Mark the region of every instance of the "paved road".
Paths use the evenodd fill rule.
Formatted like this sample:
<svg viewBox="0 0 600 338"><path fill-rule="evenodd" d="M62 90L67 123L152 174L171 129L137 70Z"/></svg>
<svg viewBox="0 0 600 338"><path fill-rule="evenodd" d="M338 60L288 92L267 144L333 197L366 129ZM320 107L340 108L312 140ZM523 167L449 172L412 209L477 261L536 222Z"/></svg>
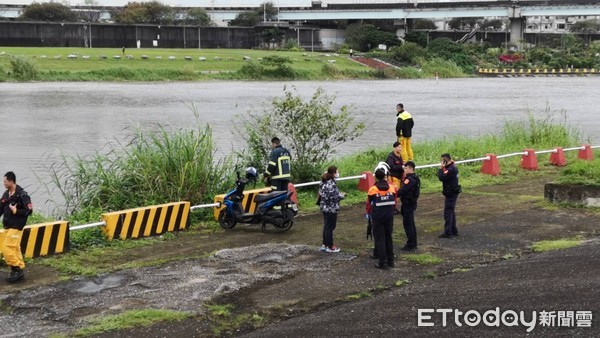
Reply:
<svg viewBox="0 0 600 338"><path fill-rule="evenodd" d="M600 273L600 242L596 241L581 247L546 253L508 261L463 273L457 273L416 285L404 287L366 300L335 307L287 320L249 334L245 337L394 337L409 336L488 337L526 336L528 327L532 327L530 335L591 337L600 335L600 327L597 316L600 305L600 294L598 290L598 277ZM452 309L464 312L475 309L480 315L497 308L501 318L506 311L523 311L526 321L531 324L509 327L500 323L499 327L488 327L481 323L477 326L467 326L464 317L459 316L460 327L456 324L454 311L448 315L446 326L442 325L442 313L429 313L431 319L421 318L423 323L430 323L434 326L422 327L417 326L419 309ZM558 320L553 327L543 326L540 321L541 311L555 311L557 318L560 311L569 311L573 315L586 311L592 311L591 327L558 327ZM583 325L585 321L572 321L572 325ZM488 322L494 322L495 315L491 313ZM477 318L474 312L469 318ZM569 324L563 319L561 325ZM509 316L506 321L512 323ZM538 312L535 317L532 311Z"/></svg>
<svg viewBox="0 0 600 338"><path fill-rule="evenodd" d="M599 285L600 267L600 242L596 241L581 247L546 253L508 261L462 273L456 273L423 283L396 289L360 302L354 302L290 319L254 332L244 337L399 337L406 336L489 337L526 336L528 327L532 326L531 335L541 336L598 337L600 333L599 313L600 301ZM520 324L514 327L508 327L502 324L498 327L488 327L482 324L474 327L466 325L464 318L460 317L461 327L456 324L452 314L448 316L447 326L442 326L442 313L433 313L431 319L422 318L424 323L434 323L429 327L417 326L418 309L456 309L462 311L475 310L482 314L497 307L501 316L508 310L523 311L527 322L532 321L532 311L537 311L537 322L527 326ZM581 311L592 311L591 327L550 327L540 325L540 311L559 311L570 311L574 315ZM574 325L582 325L585 321L574 321ZM489 321L493 322L494 315L490 314Z"/></svg>

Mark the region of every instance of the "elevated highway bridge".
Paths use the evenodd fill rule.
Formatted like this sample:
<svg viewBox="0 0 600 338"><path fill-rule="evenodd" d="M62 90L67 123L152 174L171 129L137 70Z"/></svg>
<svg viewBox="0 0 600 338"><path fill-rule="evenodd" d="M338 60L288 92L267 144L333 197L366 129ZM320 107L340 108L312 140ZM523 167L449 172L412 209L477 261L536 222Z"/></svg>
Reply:
<svg viewBox="0 0 600 338"><path fill-rule="evenodd" d="M270 0L278 10L277 23L292 23L323 21L352 20L398 20L408 26L411 19L442 19L449 20L456 17L483 17L506 18L510 19L510 39L514 42L522 39L525 27L524 23L527 17L566 16L580 16L591 17L600 16L600 0L403 0ZM184 10L194 7L205 8L214 21L226 23L232 20L241 12L260 8L265 0L166 0L162 2L169 5L169 1L175 1L177 9ZM17 17L25 6L13 3L24 0L1 0L4 4L0 4L0 17ZM114 0L117 2L122 1L121 6L71 6L74 10L85 11L100 11L106 17L111 12L127 4L127 0Z"/></svg>

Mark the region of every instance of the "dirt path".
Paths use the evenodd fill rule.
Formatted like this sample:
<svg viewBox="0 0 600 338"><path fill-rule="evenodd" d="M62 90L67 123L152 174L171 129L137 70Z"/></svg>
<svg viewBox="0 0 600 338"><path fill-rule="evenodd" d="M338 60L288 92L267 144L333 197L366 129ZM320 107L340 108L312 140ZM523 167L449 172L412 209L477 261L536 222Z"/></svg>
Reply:
<svg viewBox="0 0 600 338"><path fill-rule="evenodd" d="M336 244L342 248L341 254L327 254L319 252L322 224L321 214L300 216L295 227L286 233L262 232L256 227L237 227L232 231L208 234L195 230L180 235L174 240L126 251L106 262L115 266L133 262L154 261L160 258L185 257L162 266L125 270L93 278L77 278L58 283L59 275L52 269L33 263L28 268L26 282L16 285L0 284L0 327L5 328L0 337L43 336L53 332L69 333L83 326L89 319L132 309L163 308L197 313L190 319L175 323L158 324L150 328L104 333L105 337L128 337L199 336L224 335L248 332L259 326L270 325L284 319L327 310L375 294L390 294L396 292L395 284L400 281L415 287L429 284L432 278L442 281L466 270L484 271L506 260L517 261L533 256L528 247L535 241L573 237L594 238L600 228L599 211L576 208L556 208L543 203L543 185L549 178L536 178L514 183L483 187L461 194L457 209L460 237L451 240L436 238L442 228L443 197L439 194L426 194L420 199L416 219L419 236L419 254L428 253L444 259L440 264L420 265L405 260L400 252L396 269L384 271L374 269L367 253L373 243L366 241L362 206L343 206L335 233ZM231 304L235 308L229 318L215 318L207 314L203 304L208 301L217 304ZM399 248L405 240L399 216L396 220L395 243ZM234 322L249 315L259 316L260 321ZM477 277L470 283L477 283Z"/></svg>

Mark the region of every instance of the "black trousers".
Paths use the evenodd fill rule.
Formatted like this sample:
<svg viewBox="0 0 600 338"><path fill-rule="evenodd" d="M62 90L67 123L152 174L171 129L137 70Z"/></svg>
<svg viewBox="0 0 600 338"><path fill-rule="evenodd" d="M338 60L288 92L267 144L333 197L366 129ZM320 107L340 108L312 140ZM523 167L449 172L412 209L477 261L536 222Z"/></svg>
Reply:
<svg viewBox="0 0 600 338"><path fill-rule="evenodd" d="M416 208L413 206L405 206L404 203L401 207L401 211L403 218L403 224L407 239L406 247L413 249L417 247L417 232L415 223L414 218L414 213Z"/></svg>
<svg viewBox="0 0 600 338"><path fill-rule="evenodd" d="M394 262L393 242L392 238L393 228L393 213L389 217L373 218L373 236L375 244L375 249L380 265L384 265L389 264Z"/></svg>
<svg viewBox="0 0 600 338"><path fill-rule="evenodd" d="M458 231L457 229L456 222L455 209L458 197L458 194L452 194L454 195L445 196L444 217L445 224L444 225L444 233L447 235L458 235Z"/></svg>
<svg viewBox="0 0 600 338"><path fill-rule="evenodd" d="M273 190L280 191L287 191L288 189L289 180L287 180L273 179L271 182L271 187Z"/></svg>
<svg viewBox="0 0 600 338"><path fill-rule="evenodd" d="M333 246L334 245L333 238L333 231L335 230L337 222L337 213L325 213L324 211L323 215L324 219L323 236L323 244L329 248Z"/></svg>

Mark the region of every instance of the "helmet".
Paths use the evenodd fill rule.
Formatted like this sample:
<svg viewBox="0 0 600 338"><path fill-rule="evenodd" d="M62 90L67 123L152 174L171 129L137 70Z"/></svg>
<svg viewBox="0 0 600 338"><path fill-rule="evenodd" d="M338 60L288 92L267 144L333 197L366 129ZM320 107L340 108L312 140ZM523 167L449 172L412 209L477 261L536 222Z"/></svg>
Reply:
<svg viewBox="0 0 600 338"><path fill-rule="evenodd" d="M245 174L247 179L251 181L256 181L256 180L258 176L258 172L256 168L252 167L247 167L245 170Z"/></svg>
<svg viewBox="0 0 600 338"><path fill-rule="evenodd" d="M389 175L389 171L390 169L388 164L384 162L379 162L375 168L374 171L374 173L379 170L383 171L385 175L385 176Z"/></svg>

